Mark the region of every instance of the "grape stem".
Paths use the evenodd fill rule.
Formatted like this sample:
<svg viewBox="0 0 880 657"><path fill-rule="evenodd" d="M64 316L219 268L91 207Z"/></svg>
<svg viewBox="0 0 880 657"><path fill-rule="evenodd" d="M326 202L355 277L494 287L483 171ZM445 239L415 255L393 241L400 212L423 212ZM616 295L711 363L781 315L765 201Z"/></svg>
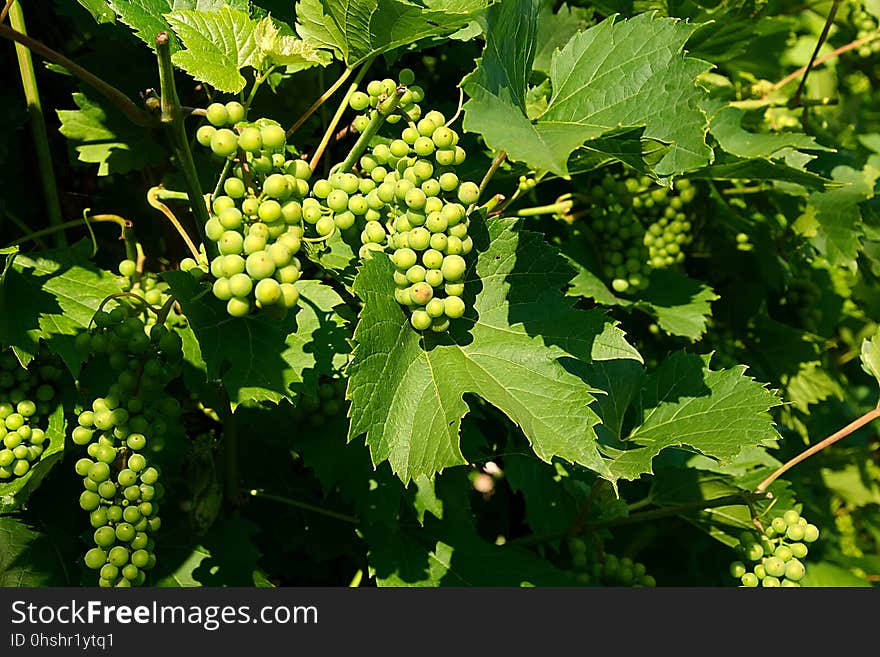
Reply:
<svg viewBox="0 0 880 657"><path fill-rule="evenodd" d="M250 489L250 495L254 497L277 501L284 504L316 513L345 522L353 524L358 524L361 522L356 517L323 508L313 504L278 495L267 493L260 489Z"/></svg>
<svg viewBox="0 0 880 657"><path fill-rule="evenodd" d="M150 205L161 212L170 222L181 236L193 257L198 261L200 257L200 253L191 239L172 211L163 203L159 199L159 193L160 187L155 186L149 189L147 195L147 200Z"/></svg>
<svg viewBox="0 0 880 657"><path fill-rule="evenodd" d="M92 87L111 102L115 106L130 120L135 124L142 127L153 127L155 122L150 114L138 106L119 90L66 57L48 47L42 43L8 26L0 24L0 37L19 43L43 58L68 70L71 74Z"/></svg>
<svg viewBox="0 0 880 657"><path fill-rule="evenodd" d="M2 10L0 10L0 24L5 20L8 13L12 5L16 0L6 0L5 4Z"/></svg>
<svg viewBox="0 0 880 657"><path fill-rule="evenodd" d="M371 58L365 61L355 78L348 88L326 130L309 164L310 170L314 172L326 148L345 112L348 107L348 103L351 96L357 89L374 59L375 58Z"/></svg>
<svg viewBox="0 0 880 657"><path fill-rule="evenodd" d="M549 214L554 215L565 215L569 213L573 207L574 203L571 199L564 199L548 205L524 208L517 211L517 216L522 217L529 217L545 215Z"/></svg>
<svg viewBox="0 0 880 657"><path fill-rule="evenodd" d="M51 225L57 226L63 223L61 207L43 111L32 59L30 51L22 44L16 43L15 47L23 89L27 103L32 135L48 217ZM26 35L25 17L20 2L13 0L4 6L4 11L8 10L10 23L12 28ZM61 248L68 247L64 231L58 231L54 234L56 247Z"/></svg>
<svg viewBox="0 0 880 657"><path fill-rule="evenodd" d="M490 166L480 183L477 200L474 202L468 210L468 214L476 207L480 197L483 193L496 173L507 157L507 153L504 149L497 153Z"/></svg>
<svg viewBox="0 0 880 657"><path fill-rule="evenodd" d="M763 492L780 476L791 468L836 442L846 437L867 424L880 417L880 403L878 406L818 443L799 454L781 466L757 486L755 490L759 493Z"/></svg>
<svg viewBox="0 0 880 657"><path fill-rule="evenodd" d="M353 69L347 67L335 82L317 99L306 110L286 132L286 137L289 139L294 132L306 122L312 115L319 108L332 96L352 73Z"/></svg>
<svg viewBox="0 0 880 657"><path fill-rule="evenodd" d="M841 0L834 0L829 12L825 24L809 61L805 70L802 78L793 98L791 106L796 107L800 105L801 98L810 72L822 46L827 38L828 34L836 16L837 11L841 3ZM802 118L802 122L806 131L808 111L805 108Z"/></svg>
<svg viewBox="0 0 880 657"><path fill-rule="evenodd" d="M319 243L323 242L327 240L334 235L336 231L336 227L334 225L334 230L330 233L324 236L316 237L315 238L301 237L301 241L309 243Z"/></svg>
<svg viewBox="0 0 880 657"><path fill-rule="evenodd" d="M95 313L102 311L105 305L110 301L118 298L129 297L138 300L145 308L147 310L159 316L162 311L162 308L157 308L148 303L144 298L137 294L132 292L121 292L119 293L115 293L104 298L97 309ZM88 328L90 329L94 320L94 316L93 316Z"/></svg>
<svg viewBox="0 0 880 657"><path fill-rule="evenodd" d="M352 169L360 157L364 153L372 139L386 120L387 116L393 113L396 109L405 90L403 86L399 86L391 96L380 102L379 107L374 112L369 122L344 160L339 167L340 172L345 173Z"/></svg>
<svg viewBox="0 0 880 657"><path fill-rule="evenodd" d="M829 60L842 54L868 44L880 38L880 31L853 41L813 60L809 65L801 67L776 83L765 93L765 97L771 93L777 91L802 75L804 75L809 69L818 67Z"/></svg>
<svg viewBox="0 0 880 657"><path fill-rule="evenodd" d="M124 238L124 231L131 228L133 222L118 215L112 214L97 214L82 220L79 219L65 222L59 225L48 227L25 235L10 243L8 246L15 246L32 240L36 241L43 236L72 228L81 227L85 222L87 226L90 222L103 223L117 223L122 229L121 238ZM87 215L88 209L83 214Z"/></svg>
<svg viewBox="0 0 880 657"><path fill-rule="evenodd" d="M155 44L158 63L160 86L161 112L161 123L165 131L184 177L192 213L195 218L196 228L203 242L207 244L204 233L204 225L210 220L198 175L187 138L184 123L184 117L179 100L174 79L174 69L171 61L170 40L167 32L161 31L155 36ZM186 235L187 246L198 260L198 252ZM185 236L177 223L178 231Z"/></svg>

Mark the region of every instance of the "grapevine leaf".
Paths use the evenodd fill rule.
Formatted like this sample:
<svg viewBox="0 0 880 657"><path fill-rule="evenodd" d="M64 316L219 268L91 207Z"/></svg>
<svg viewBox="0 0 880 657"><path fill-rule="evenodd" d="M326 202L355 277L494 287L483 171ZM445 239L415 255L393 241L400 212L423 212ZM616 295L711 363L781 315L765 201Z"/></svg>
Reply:
<svg viewBox="0 0 880 657"><path fill-rule="evenodd" d="M862 464L850 463L844 465L839 469L821 468L822 482L829 491L845 500L849 508L858 508L870 505L880 505L880 485L869 476L866 476ZM870 453L864 452L858 455L864 459L870 459Z"/></svg>
<svg viewBox="0 0 880 657"><path fill-rule="evenodd" d="M578 502L561 483L562 476L555 465L545 463L526 453L511 453L504 456L504 474L512 489L521 493L525 503L526 520L532 530L537 533L549 533L567 529L578 512Z"/></svg>
<svg viewBox="0 0 880 657"><path fill-rule="evenodd" d="M34 356L39 338L52 339L52 348L63 357L71 371L77 372L81 359L73 347L73 336L87 328L94 313L105 298L121 291L120 277L96 268L82 256L84 242L70 249L17 256L4 285L0 287L0 307L18 308L16 313L0 313L0 343L15 347L19 354ZM57 336L66 336L63 341Z"/></svg>
<svg viewBox="0 0 880 657"><path fill-rule="evenodd" d="M19 508L39 485L52 468L60 461L63 456L66 428L63 406L59 404L50 416L48 425L45 429L45 437L49 441L39 459L24 476L15 478L7 483L0 483L0 514L9 513Z"/></svg>
<svg viewBox="0 0 880 657"><path fill-rule="evenodd" d="M182 535L166 537L158 548L161 558L157 569L155 586L164 587L237 586L253 586L258 575L257 563L261 555L251 538L257 533L257 527L248 521L240 518L218 520L196 546L188 544ZM173 570L165 570L169 565L174 566Z"/></svg>
<svg viewBox="0 0 880 657"><path fill-rule="evenodd" d="M715 180L762 180L779 181L792 183L813 189L824 190L829 180L815 173L791 166L781 160L754 159L746 160L723 154L716 159L714 164L689 172L688 177Z"/></svg>
<svg viewBox="0 0 880 657"><path fill-rule="evenodd" d="M862 367L864 371L874 377L880 384L880 330L876 334L869 339L865 339L862 343L860 356Z"/></svg>
<svg viewBox="0 0 880 657"><path fill-rule="evenodd" d="M652 270L648 286L638 298L631 300L616 296L598 277L581 264L574 262L579 272L571 281L567 294L571 296L580 296L593 299L602 305L638 308L655 317L660 328L669 334L683 336L695 341L705 332L708 318L711 314L711 302L719 298L709 286L671 270Z"/></svg>
<svg viewBox="0 0 880 657"><path fill-rule="evenodd" d="M595 391L564 369L558 359L571 355L587 362L594 356L639 358L613 328L609 342L600 313L575 310L558 291L572 272L535 233L514 231L516 222L508 218L487 221L488 235L475 234L480 254L474 269L467 273L467 289L476 294L471 311L445 334L419 334L410 327L406 314L395 300L390 259L381 253L367 261L354 281L354 291L366 302L354 337L356 343L347 394L352 401L350 439L365 432L374 463L388 460L396 474L405 481L465 462L459 443L460 421L469 409L462 396L473 392L496 406L522 427L538 457L548 462L555 455L607 475L607 469L598 454L593 427L599 419L589 407Z"/></svg>
<svg viewBox="0 0 880 657"><path fill-rule="evenodd" d="M401 46L407 46L426 38L451 34L471 21L488 4L487 0L460 0L450 3L435 3L439 8L413 3L406 0L298 0L297 5L297 31L301 38L332 51L350 67L355 67L366 60Z"/></svg>
<svg viewBox="0 0 880 657"><path fill-rule="evenodd" d="M164 18L165 13L177 10L195 10L209 13L218 11L225 7L247 11L249 6L249 0L107 0L106 4L115 12L120 21L132 28L138 37L144 41L150 48L154 48L155 35L160 31L168 31L169 25ZM171 45L172 53L180 48L179 42L171 34ZM90 0L93 4L98 0Z"/></svg>
<svg viewBox="0 0 880 657"><path fill-rule="evenodd" d="M114 109L81 93L73 93L73 99L79 110L56 110L61 124L59 131L71 141L80 161L98 164L98 176L104 176L114 173L124 173L160 163L167 160L167 154L150 134L132 124Z"/></svg>
<svg viewBox="0 0 880 657"><path fill-rule="evenodd" d="M513 0L489 7L486 46L476 69L461 84L471 98L465 105L464 129L480 133L491 148L507 151L508 158L565 176L569 174L567 161L572 153L583 144L615 129L645 126L644 137L671 144L655 169L661 175L702 167L713 159L711 150L705 143L707 120L697 104L702 93L693 80L709 66L704 62L683 56L681 50L696 26L646 13L615 23L613 17L583 32L576 33L563 48L552 53L550 72L553 94L544 113L532 122L525 113L525 97L537 45L537 10L534 0Z"/></svg>
<svg viewBox="0 0 880 657"><path fill-rule="evenodd" d="M110 8L107 0L78 0L79 4L83 6L92 16L98 24L115 23L116 19L116 15Z"/></svg>
<svg viewBox="0 0 880 657"><path fill-rule="evenodd" d="M224 7L211 12L197 10L177 11L165 15L166 19L180 38L186 49L172 54L172 61L196 79L209 84L219 90L231 93L239 93L247 83L239 71L245 67L259 67L259 51L254 34L257 22L251 19L246 11Z"/></svg>
<svg viewBox="0 0 880 657"><path fill-rule="evenodd" d="M0 516L0 587L22 587L55 586L68 584L68 579L64 565L60 560L49 536L40 532L15 516Z"/></svg>
<svg viewBox="0 0 880 657"><path fill-rule="evenodd" d="M779 437L767 410L780 404L778 396L750 377L744 376L745 366L714 371L709 368L708 359L678 351L662 362L643 388L637 409L639 421L626 440L636 447L627 450L607 449L614 459L611 467L616 476L632 480L644 473L652 473L652 460L665 448L682 447L721 461L734 459L744 447L763 444Z"/></svg>
<svg viewBox="0 0 880 657"><path fill-rule="evenodd" d="M167 272L164 276L182 307L196 336L208 379L222 381L233 403L266 400L277 402L290 394L293 385L307 382L314 386L319 375L337 369L345 362L347 331L342 327L343 322L332 309L343 301L332 289L316 281L301 280L296 284L301 296L298 311L282 321L273 320L258 313L244 318L233 318L226 312L225 305L216 299L189 274L181 272Z"/></svg>
<svg viewBox="0 0 880 657"><path fill-rule="evenodd" d="M754 159L759 158L776 159L780 151L792 148L800 150L823 151L831 151L835 150L818 144L812 136L797 132L771 133L757 133L748 131L741 125L747 114L745 110L727 105L714 112L707 108L711 115L710 131L725 152L744 159Z"/></svg>
<svg viewBox="0 0 880 657"><path fill-rule="evenodd" d="M262 58L267 59L274 65L292 67L296 70L302 70L316 65L327 66L332 60L331 56L325 51L317 49L312 43L299 39L292 35L282 34L271 18L267 16L258 23L255 29L254 37Z"/></svg>
<svg viewBox="0 0 880 657"><path fill-rule="evenodd" d="M833 266L842 266L855 269L857 257L861 248L863 229L859 204L864 201L873 197L873 191L876 180L880 177L880 169L874 168L870 163L861 171L845 166L838 166L832 172L832 179L845 185L822 192L813 192L809 198L809 204L803 216L795 224L795 229L805 233L802 227L811 226L807 234L820 253L825 256Z"/></svg>
<svg viewBox="0 0 880 657"><path fill-rule="evenodd" d="M647 310L656 316L659 327L668 333L686 337L695 341L705 332L708 318L711 314L711 302L720 298L711 287L670 270L656 270L652 272L649 286L639 301L639 305L647 304Z"/></svg>
<svg viewBox="0 0 880 657"><path fill-rule="evenodd" d="M821 562L809 562L804 577L799 583L805 587L820 587L824 588L833 587L873 587L870 582L854 574L850 568L825 561Z"/></svg>
<svg viewBox="0 0 880 657"><path fill-rule="evenodd" d="M634 360L614 360L612 361L598 361L589 365L587 379L607 393L597 397L594 408L602 420L603 427L616 439L620 439L626 412L641 387L643 381L644 371Z"/></svg>
<svg viewBox="0 0 880 657"><path fill-rule="evenodd" d="M536 47L533 70L550 75L552 55L566 44L573 35L592 24L592 11L582 7L572 7L563 3L554 14L555 0L540 0L540 5L537 17Z"/></svg>

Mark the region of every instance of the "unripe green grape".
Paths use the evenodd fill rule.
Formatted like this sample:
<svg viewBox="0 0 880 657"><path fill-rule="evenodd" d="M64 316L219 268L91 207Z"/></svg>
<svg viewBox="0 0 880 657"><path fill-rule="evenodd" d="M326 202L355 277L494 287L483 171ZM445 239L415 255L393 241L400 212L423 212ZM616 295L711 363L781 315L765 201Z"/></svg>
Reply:
<svg viewBox="0 0 880 657"><path fill-rule="evenodd" d="M430 231L422 227L415 227L409 233L408 239L411 248L417 251L424 251L430 244L431 235Z"/></svg>
<svg viewBox="0 0 880 657"><path fill-rule="evenodd" d="M793 559L785 564L784 575L787 579L796 582L800 581L804 576L806 571L802 562L797 559Z"/></svg>
<svg viewBox="0 0 880 657"><path fill-rule="evenodd" d="M391 259L396 268L403 270L407 270L417 263L417 255L411 248L402 248L395 251L392 256Z"/></svg>
<svg viewBox="0 0 880 657"><path fill-rule="evenodd" d="M227 125L229 122L229 112L223 104L215 102L210 104L206 109L206 118L213 126L220 127Z"/></svg>
<svg viewBox="0 0 880 657"><path fill-rule="evenodd" d="M807 543L811 543L816 541L819 537L819 531L817 527L813 524L809 524L804 527L803 541Z"/></svg>
<svg viewBox="0 0 880 657"><path fill-rule="evenodd" d="M457 142L457 136L455 131L443 125L441 125L435 129L431 135L432 140L437 149L449 149L454 147Z"/></svg>
<svg viewBox="0 0 880 657"><path fill-rule="evenodd" d="M238 143L239 147L248 152L256 154L262 149L263 145L260 130L254 127L245 127L240 133L238 137ZM271 169L271 160L268 167ZM257 167L264 169L266 167Z"/></svg>
<svg viewBox="0 0 880 657"><path fill-rule="evenodd" d="M408 86L413 84L415 79L415 75L411 68L402 68L398 73L398 80L400 84L404 86Z"/></svg>
<svg viewBox="0 0 880 657"><path fill-rule="evenodd" d="M286 142L286 135L284 129L277 125L269 124L259 129L263 147L270 150L275 150L283 148Z"/></svg>
<svg viewBox="0 0 880 657"><path fill-rule="evenodd" d="M81 508L86 511L92 511L98 508L101 499L99 495L92 491L87 490L80 494L79 503Z"/></svg>
<svg viewBox="0 0 880 657"><path fill-rule="evenodd" d="M781 583L779 579L775 576L770 576L768 575L762 579L761 583L762 587L780 587Z"/></svg>
<svg viewBox="0 0 880 657"><path fill-rule="evenodd" d="M237 297L232 297L227 302L227 313L233 317L243 317L250 313L251 307L251 303L247 298Z"/></svg>
<svg viewBox="0 0 880 657"><path fill-rule="evenodd" d="M84 562L87 567L93 570L100 570L106 562L108 554L103 550L96 547L87 551L84 557Z"/></svg>
<svg viewBox="0 0 880 657"><path fill-rule="evenodd" d="M413 143L412 147L413 151L420 157L426 157L431 155L435 150L435 142L428 136L421 136Z"/></svg>
<svg viewBox="0 0 880 657"><path fill-rule="evenodd" d="M270 256L266 251L259 251L248 255L246 262L246 271L249 276L257 281L272 276L276 268L274 262Z"/></svg>
<svg viewBox="0 0 880 657"><path fill-rule="evenodd" d="M336 224L332 216L328 216L324 215L315 224L315 229L319 236L324 237L333 233L336 227Z"/></svg>
<svg viewBox="0 0 880 657"><path fill-rule="evenodd" d="M410 318L410 322L413 328L419 331L427 330L432 324L432 318L423 310L414 310Z"/></svg>
<svg viewBox="0 0 880 657"><path fill-rule="evenodd" d="M439 269L430 269L425 272L425 277L424 281L433 287L438 288L443 285L444 281L442 273Z"/></svg>
<svg viewBox="0 0 880 657"><path fill-rule="evenodd" d="M12 469L12 474L18 477L24 476L30 469L30 463L25 459L18 459L13 462ZM27 451L25 447L25 452Z"/></svg>
<svg viewBox="0 0 880 657"><path fill-rule="evenodd" d="M370 99L368 95L360 91L356 91L349 97L349 104L352 109L358 112L366 110L370 105Z"/></svg>
<svg viewBox="0 0 880 657"><path fill-rule="evenodd" d="M464 301L458 296L447 296L444 300L444 309L445 315L451 319L456 319L462 317L465 312L466 308Z"/></svg>
<svg viewBox="0 0 880 657"><path fill-rule="evenodd" d="M795 521L796 524L789 525L786 531L785 535L789 540L797 542L805 540L806 534L804 526L799 524Z"/></svg>
<svg viewBox="0 0 880 657"><path fill-rule="evenodd" d="M281 291L280 284L275 280L271 278L265 278L257 283L254 290L256 299L263 306L276 304L281 298Z"/></svg>
<svg viewBox="0 0 880 657"><path fill-rule="evenodd" d="M234 132L226 128L222 128L215 131L211 137L210 146L213 152L220 157L227 157L233 155L237 150L239 141Z"/></svg>
<svg viewBox="0 0 880 657"><path fill-rule="evenodd" d="M217 129L213 126L209 125L202 125L197 130L196 135L196 139L199 144L205 147L210 147L212 138Z"/></svg>
<svg viewBox="0 0 880 657"><path fill-rule="evenodd" d="M257 214L261 221L267 224L271 224L281 219L282 213L280 204L277 200L271 199L267 199L260 204Z"/></svg>
<svg viewBox="0 0 880 657"><path fill-rule="evenodd" d="M113 547L106 556L106 561L119 568L125 567L129 560L129 552L125 547L117 545L118 546Z"/></svg>
<svg viewBox="0 0 880 657"><path fill-rule="evenodd" d="M281 299L281 303L286 308L292 308L297 305L299 298L299 292L293 284L289 283L280 283Z"/></svg>
<svg viewBox="0 0 880 657"><path fill-rule="evenodd" d="M287 283L292 284L299 280L301 273L300 269L295 265L289 265L277 269L274 275L275 279L283 284Z"/></svg>
<svg viewBox="0 0 880 657"><path fill-rule="evenodd" d="M422 264L428 269L440 269L444 261L444 257L442 253L433 249L427 249L422 255Z"/></svg>
<svg viewBox="0 0 880 657"><path fill-rule="evenodd" d="M455 282L461 279L465 272L466 268L466 264L463 258L457 255L447 255L443 260L441 267L441 272L443 273L444 279L451 282Z"/></svg>
<svg viewBox="0 0 880 657"><path fill-rule="evenodd" d="M229 284L229 279L222 277L214 281L212 288L212 292L215 297L216 298L222 301L228 301L233 296Z"/></svg>
<svg viewBox="0 0 880 657"><path fill-rule="evenodd" d="M781 557L773 556L765 559L763 563L767 575L775 577L781 577L785 572L786 566L785 562Z"/></svg>
<svg viewBox="0 0 880 657"><path fill-rule="evenodd" d="M432 319L443 316L445 307L443 299L434 297L425 304L425 310Z"/></svg>
<svg viewBox="0 0 880 657"><path fill-rule="evenodd" d="M800 518L800 513L794 509L789 509L784 513L782 517L785 523L789 526L797 524Z"/></svg>
<svg viewBox="0 0 880 657"><path fill-rule="evenodd" d="M426 269L422 266L417 264L409 268L406 273L407 280L412 283L416 283L423 282L426 274Z"/></svg>
<svg viewBox="0 0 880 657"><path fill-rule="evenodd" d="M244 120L245 116L245 108L239 101L228 101L225 105L228 117L228 124L233 125Z"/></svg>
<svg viewBox="0 0 880 657"><path fill-rule="evenodd" d="M433 288L428 284L424 282L416 282L410 289L410 298L418 305L426 305L433 297Z"/></svg>

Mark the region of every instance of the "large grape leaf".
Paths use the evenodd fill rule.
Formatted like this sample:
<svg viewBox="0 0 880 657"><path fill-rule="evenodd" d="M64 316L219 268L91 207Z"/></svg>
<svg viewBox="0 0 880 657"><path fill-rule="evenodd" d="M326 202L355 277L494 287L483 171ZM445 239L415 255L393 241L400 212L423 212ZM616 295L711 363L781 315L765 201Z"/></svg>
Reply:
<svg viewBox="0 0 880 657"><path fill-rule="evenodd" d="M38 254L17 256L0 289L0 342L13 347L24 365L34 355L40 338L52 339L52 349L62 356L71 371L77 371L81 360L73 347L73 336L88 326L94 313L105 298L121 291L120 277L95 267L83 257L83 242L73 248L61 251L49 251ZM7 312L6 308L15 308L16 312Z"/></svg>
<svg viewBox="0 0 880 657"><path fill-rule="evenodd" d="M52 539L13 515L0 517L0 587L18 587L59 586L68 584L68 575L65 567L52 543Z"/></svg>
<svg viewBox="0 0 880 657"><path fill-rule="evenodd" d="M795 224L795 229L810 239L819 252L826 257L831 265L855 269L857 257L862 247L863 225L859 204L873 197L875 184L880 174L880 157L872 156L862 171L846 166L838 166L832 172L832 178L843 186L824 191L817 191L810 194L809 203L804 213Z"/></svg>
<svg viewBox="0 0 880 657"><path fill-rule="evenodd" d="M781 403L777 395L752 378L744 375L745 366L714 371L709 368L708 358L680 351L664 360L648 379L640 394L637 405L638 423L626 439L634 448L625 450L606 448L613 461L611 468L615 476L632 480L652 471L652 460L663 450L670 447L683 447L723 462L735 458L744 447L764 444L779 437L768 410Z"/></svg>
<svg viewBox="0 0 880 657"><path fill-rule="evenodd" d="M533 70L550 75L552 56L556 50L563 47L573 35L592 24L593 11L579 6L571 7L564 3L554 12L556 4L555 0L540 0L537 20L536 47Z"/></svg>
<svg viewBox="0 0 880 657"><path fill-rule="evenodd" d="M354 67L368 59L402 46L407 46L422 39L450 34L469 22L488 5L488 0L458 0L447 2L412 3L406 0L299 0L296 6L298 34L304 39L332 51L350 67Z"/></svg>
<svg viewBox="0 0 880 657"><path fill-rule="evenodd" d="M226 6L247 12L250 4L249 0L104 0L106 4L113 10L121 21L133 29L136 35L153 49L156 34L160 31L167 31L170 27L164 18L164 14L177 10L195 10L207 12L215 12ZM89 11L97 18L102 14L96 14L98 0L89 0L88 5ZM180 45L171 33L171 51L179 50Z"/></svg>
<svg viewBox="0 0 880 657"><path fill-rule="evenodd" d="M254 32L259 22L251 19L246 11L223 7L218 11L209 12L196 10L176 11L164 16L187 49L173 53L171 61L196 79L209 84L219 90L232 93L239 93L247 83L239 71L244 67L258 67L260 54Z"/></svg>
<svg viewBox="0 0 880 657"><path fill-rule="evenodd" d="M464 129L480 133L491 148L506 151L511 160L527 162L530 166L562 175L569 174L567 162L572 152L588 141L623 127L645 126L644 137L671 144L654 169L662 175L701 167L712 160L712 152L705 142L707 120L698 105L702 92L694 83L695 78L710 67L707 63L682 55L682 48L696 26L671 19L660 19L649 13L616 23L613 17L571 38L564 47L551 55L550 76L553 93L544 112L532 120L526 115L525 98L537 46L537 6L535 0L508 0L487 10L486 47L475 71L467 76L461 84L471 97L465 105Z"/></svg>
<svg viewBox="0 0 880 657"><path fill-rule="evenodd" d="M365 303L354 337L355 345L347 395L352 400L350 438L365 433L374 464L388 460L396 474L405 481L466 462L459 445L460 422L468 410L464 394L476 394L497 407L522 428L537 455L546 462L555 456L581 464L606 476L610 473L598 453L593 427L599 420L589 406L596 391L562 366L560 359L572 356L581 360L620 358L640 359L616 327L609 325L602 312L575 310L559 291L572 274L564 261L534 233L515 231L516 221L509 219L488 220L483 234L477 221L472 227L480 257L467 274L470 311L446 333L420 335L410 327L407 315L394 299L393 266L383 253L366 261L354 282L354 290Z"/></svg>
<svg viewBox="0 0 880 657"><path fill-rule="evenodd" d="M0 514L9 513L19 508L27 499L31 492L37 488L48 473L62 459L66 432L66 423L63 406L59 404L49 418L48 424L45 428L45 435L49 442L40 458L23 477L17 477L8 482L0 483Z"/></svg>
<svg viewBox="0 0 880 657"><path fill-rule="evenodd" d="M593 299L602 305L630 307L641 310L656 318L659 327L666 332L696 340L705 332L708 319L711 315L711 302L719 298L710 286L671 270L656 270L651 273L648 287L636 299L628 299L616 296L597 276L584 266L575 263L578 273L571 281L567 294L571 296L580 296Z"/></svg>
<svg viewBox="0 0 880 657"><path fill-rule="evenodd" d="M265 400L277 402L290 395L293 384L307 384L314 388L320 375L337 369L344 364L349 332L332 308L344 302L334 290L316 281L301 280L296 284L301 296L297 313L289 315L284 321L277 321L259 313L243 318L233 318L226 312L225 305L214 297L189 274L181 272L167 272L164 276L181 305L198 340L200 355L191 360L204 363L205 373L209 380L222 380L232 403Z"/></svg>
<svg viewBox="0 0 880 657"><path fill-rule="evenodd" d="M724 151L741 158L748 159L762 158L777 159L781 150L789 149L829 152L835 150L818 144L814 137L801 132L763 133L747 131L742 124L748 113L743 109L716 101L711 104L707 103L703 105L711 117L710 131Z"/></svg>
<svg viewBox="0 0 880 657"><path fill-rule="evenodd" d="M115 110L81 93L73 93L73 99L79 110L56 110L61 126L59 130L72 144L82 162L98 164L98 176L104 176L113 173L125 173L167 161L168 154L150 133L134 125Z"/></svg>

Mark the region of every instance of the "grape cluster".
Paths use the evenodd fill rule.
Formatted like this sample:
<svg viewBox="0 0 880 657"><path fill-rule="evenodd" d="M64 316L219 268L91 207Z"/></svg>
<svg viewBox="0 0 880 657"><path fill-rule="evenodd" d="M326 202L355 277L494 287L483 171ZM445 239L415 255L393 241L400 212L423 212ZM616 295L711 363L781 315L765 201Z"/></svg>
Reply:
<svg viewBox="0 0 880 657"><path fill-rule="evenodd" d="M875 35L880 27L877 18L866 10L864 4L859 3L851 6L849 17L850 23L857 29L856 40L861 40ZM860 46L857 51L859 56L865 58L869 57L876 53L880 52L880 40L874 40Z"/></svg>
<svg viewBox="0 0 880 657"><path fill-rule="evenodd" d="M568 547L571 558L571 564L576 573L575 579L578 584L585 586L593 586L652 587L656 586L656 581L653 576L647 574L645 564L634 561L628 557L620 557L605 552L602 559L591 560L585 542L579 538L570 538L568 542Z"/></svg>
<svg viewBox="0 0 880 657"><path fill-rule="evenodd" d="M278 123L265 118L250 122L244 121L244 107L235 101L224 104L212 103L207 109L208 125L200 126L196 136L199 143L210 148L216 155L231 160L231 173L223 182L223 194L212 199L210 217L205 226L206 237L214 243L218 255L210 262L210 271L214 278L213 295L227 304L227 312L234 317L245 316L257 308L266 310L271 316L282 318L298 303L299 293L294 284L301 277L301 262L297 257L304 232L302 221L312 216L306 206L311 172L305 160L287 158L285 131ZM192 269L198 265L193 261L186 267Z"/></svg>
<svg viewBox="0 0 880 657"><path fill-rule="evenodd" d="M297 404L294 408L293 415L294 420L298 422L307 422L316 427L322 426L340 416L346 414L347 402L345 398L346 384L346 379L340 378L332 378L326 377L318 384L317 395L304 394L300 396Z"/></svg>
<svg viewBox="0 0 880 657"><path fill-rule="evenodd" d="M809 554L807 544L816 541L819 536L818 528L811 524L794 509L786 511L782 516L775 517L763 533L745 532L740 538L737 551L744 559L753 563L751 571L742 560L733 562L730 568L731 575L740 580L743 587L757 587L759 584L764 587L798 587L807 570L801 560Z"/></svg>
<svg viewBox="0 0 880 657"><path fill-rule="evenodd" d="M124 291L138 295L148 304L154 308L163 308L172 298L170 287L156 272L138 271L135 261L126 258L119 263L118 270L124 280L122 287ZM146 310L139 301L128 297L118 298L118 303L129 308L131 313L139 314L148 330L156 323L157 315ZM187 323L186 318L178 312L167 312L165 323L169 326L177 326L184 327Z"/></svg>
<svg viewBox="0 0 880 657"><path fill-rule="evenodd" d="M692 225L684 208L695 199L696 189L689 180L681 179L674 182L672 190L658 186L648 177L630 177L620 181L609 173L586 193L591 205L589 215L591 220L588 237L600 255L602 274L616 293L636 292L645 288L652 270L670 267L684 262L684 248L692 242Z"/></svg>
<svg viewBox="0 0 880 657"><path fill-rule="evenodd" d="M349 103L357 111L375 108L359 116L353 125L362 131L381 116L382 103L395 94L401 94L398 110L384 118L405 118L406 125L396 138L376 143L360 157L357 168L359 175L337 171L325 181L315 181L314 195L325 198L329 209L344 215L346 224L360 229L360 257L369 257L371 252L389 250L395 267L396 301L411 310L410 321L415 330L442 332L449 328L450 320L463 316L467 307L462 299L467 255L473 250L473 240L468 234L469 225L468 210L479 198L479 187L473 182L460 180L453 169L464 162L467 153L458 144L459 134L447 125L444 114L434 110L421 115L421 107L415 104L425 97L420 88L409 85L413 77L410 69L402 69L398 83L390 79L369 82L366 93L353 94Z"/></svg>
<svg viewBox="0 0 880 657"><path fill-rule="evenodd" d="M89 513L95 546L85 554L85 566L99 572L98 585L123 587L143 585L147 573L156 563L153 535L161 526L157 503L162 495L159 469L150 464L148 452L159 448L181 412L178 402L164 392L166 385L179 374L182 360L182 341L179 335L162 324L155 324L147 331L142 319L130 314L130 310L120 306L109 312L99 311L94 316L95 329L76 338L77 348L111 369L117 377L104 396L94 398L89 408L81 413L71 436L75 444L87 447L88 456L77 460L75 470L83 479L84 490L80 497L80 507Z"/></svg>
<svg viewBox="0 0 880 657"><path fill-rule="evenodd" d="M11 351L0 348L0 441L0 485L26 475L39 460L45 450L47 439L45 430L52 407L51 403L56 394L55 385L63 372L57 363L47 357L41 357L33 361L28 368L22 367Z"/></svg>

